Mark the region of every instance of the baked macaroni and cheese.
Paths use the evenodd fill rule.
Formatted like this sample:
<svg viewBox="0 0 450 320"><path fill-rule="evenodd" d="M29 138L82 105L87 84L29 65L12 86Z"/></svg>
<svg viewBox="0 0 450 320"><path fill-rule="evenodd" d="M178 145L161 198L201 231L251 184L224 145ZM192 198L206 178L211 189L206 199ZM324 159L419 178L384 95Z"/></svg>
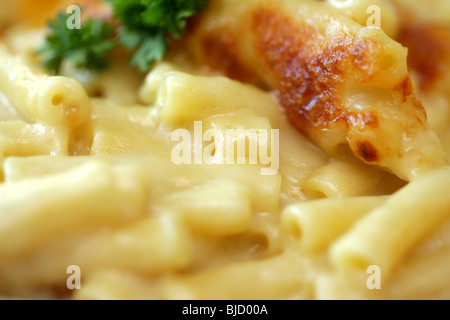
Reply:
<svg viewBox="0 0 450 320"><path fill-rule="evenodd" d="M330 0L96 0L62 1L5 0L0 13L0 296L7 298L86 299L284 299L450 299L450 199L446 193L450 186L450 6L447 0Z"/></svg>

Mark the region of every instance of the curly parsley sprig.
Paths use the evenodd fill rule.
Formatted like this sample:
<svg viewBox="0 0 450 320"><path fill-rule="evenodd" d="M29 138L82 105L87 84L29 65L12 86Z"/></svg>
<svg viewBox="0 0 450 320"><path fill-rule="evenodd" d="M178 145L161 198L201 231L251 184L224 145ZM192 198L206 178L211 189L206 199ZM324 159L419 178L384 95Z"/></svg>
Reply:
<svg viewBox="0 0 450 320"><path fill-rule="evenodd" d="M68 60L76 69L87 69L97 71L102 71L107 67L113 51L117 46L118 42L113 36L114 30L112 26L105 22L94 20L90 20L80 29L68 29L67 24L68 14L60 13L55 21L49 22L48 26L50 31L43 46L37 52L43 56L42 65L48 70L56 74L60 73L61 67L64 61Z"/></svg>
<svg viewBox="0 0 450 320"><path fill-rule="evenodd" d="M120 45L133 52L130 64L143 72L148 71L154 62L162 60L169 49L169 37L179 38L186 28L188 19L198 14L206 8L209 0L104 0L110 3L114 16L118 23L118 27L109 22L90 19L79 29L68 29L66 23L68 16L61 13L56 20L48 24L50 32L43 47L37 51L43 55L43 65L49 70L55 73L59 73L63 62L68 60L76 69L86 69L96 71L102 71L107 67L113 51Z"/></svg>

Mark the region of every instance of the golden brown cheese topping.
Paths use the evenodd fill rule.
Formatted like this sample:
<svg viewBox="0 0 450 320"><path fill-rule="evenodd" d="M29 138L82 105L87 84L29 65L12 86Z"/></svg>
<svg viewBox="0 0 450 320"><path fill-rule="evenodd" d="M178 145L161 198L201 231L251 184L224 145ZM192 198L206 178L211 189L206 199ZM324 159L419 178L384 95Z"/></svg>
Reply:
<svg viewBox="0 0 450 320"><path fill-rule="evenodd" d="M416 99L406 61L407 49L391 39L380 30L371 28L363 28L346 17L334 13L323 4L300 1L249 1L244 4L237 5L232 1L218 1L199 23L190 40L204 44L191 46L199 59L213 67L227 71L233 66L246 65L273 89L292 123L325 150L333 155L339 145L348 145L355 155L364 162L381 166L393 172L402 179L411 180L430 165L447 161L435 133L428 128L425 110L420 101ZM212 54L208 49L215 46L223 49L220 54ZM233 73L227 75L243 80L249 79ZM220 17L227 11L227 20ZM230 16L229 10L235 11Z"/></svg>

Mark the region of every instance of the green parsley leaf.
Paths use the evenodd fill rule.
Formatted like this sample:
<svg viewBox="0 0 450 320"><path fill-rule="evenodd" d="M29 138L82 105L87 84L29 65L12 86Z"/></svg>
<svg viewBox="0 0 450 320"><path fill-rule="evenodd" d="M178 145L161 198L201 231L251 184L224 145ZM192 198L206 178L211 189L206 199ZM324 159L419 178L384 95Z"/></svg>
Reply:
<svg viewBox="0 0 450 320"><path fill-rule="evenodd" d="M122 26L119 31L119 38L122 44L129 50L136 50L131 60L131 65L136 66L141 72L147 72L153 63L162 59L169 49L168 40L169 35L178 39L187 26L187 19L196 15L206 8L209 0L108 0L112 5L115 17L121 22Z"/></svg>
<svg viewBox="0 0 450 320"><path fill-rule="evenodd" d="M169 48L169 37L179 38L187 26L187 19L196 15L206 8L209 0L105 0L111 4L115 16L121 27L103 21L89 20L79 29L68 29L67 24L68 15L61 13L56 20L49 23L50 33L44 45L37 52L43 56L43 65L49 70L56 74L60 72L63 62L67 60L77 69L87 69L97 71L101 71L108 66L111 54L119 44L133 52L130 64L143 72L147 72L155 61L161 61ZM113 39L116 34L118 39Z"/></svg>
<svg viewBox="0 0 450 320"><path fill-rule="evenodd" d="M144 72L149 69L149 67L154 61L158 61L162 60L164 56L168 49L167 44L165 37L161 34L156 34L154 37L146 36L142 42L139 48L134 55L130 63L133 66Z"/></svg>
<svg viewBox="0 0 450 320"><path fill-rule="evenodd" d="M42 64L47 69L55 74L60 74L62 63L67 59L76 69L87 69L97 71L102 71L108 66L111 53L118 45L117 41L113 39L114 31L113 27L105 22L96 20L90 20L80 29L68 29L67 24L68 14L60 13L57 19L48 23L50 32L44 44L37 52L43 56Z"/></svg>

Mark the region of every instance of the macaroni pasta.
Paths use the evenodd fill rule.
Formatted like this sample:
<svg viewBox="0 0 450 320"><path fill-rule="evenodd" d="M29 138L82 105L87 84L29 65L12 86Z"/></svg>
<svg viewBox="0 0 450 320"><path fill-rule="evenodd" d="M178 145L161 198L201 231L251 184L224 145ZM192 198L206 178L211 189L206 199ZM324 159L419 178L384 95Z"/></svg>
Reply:
<svg viewBox="0 0 450 320"><path fill-rule="evenodd" d="M25 39L34 38L33 42L41 42L46 31L42 23L51 13L66 9L68 1L45 1L47 9L33 15L18 13L19 7L31 9L31 2L7 0L0 16L0 296L10 298L137 299L450 299L450 201L446 193L450 185L450 172L447 165L450 152L450 79L445 70L450 70L450 47L438 39L450 39L450 13L447 0L421 1L385 0L318 1L312 0L212 0L187 33L174 44L170 53L144 76L127 65L119 53L105 74L81 72L66 66L62 75L54 76L43 70ZM434 43L437 71L431 77L423 67L421 43ZM67 284L69 266L79 266L82 289L71 289ZM379 9L381 27L365 25ZM417 24L431 26L414 36ZM97 10L84 0L87 10Z"/></svg>

